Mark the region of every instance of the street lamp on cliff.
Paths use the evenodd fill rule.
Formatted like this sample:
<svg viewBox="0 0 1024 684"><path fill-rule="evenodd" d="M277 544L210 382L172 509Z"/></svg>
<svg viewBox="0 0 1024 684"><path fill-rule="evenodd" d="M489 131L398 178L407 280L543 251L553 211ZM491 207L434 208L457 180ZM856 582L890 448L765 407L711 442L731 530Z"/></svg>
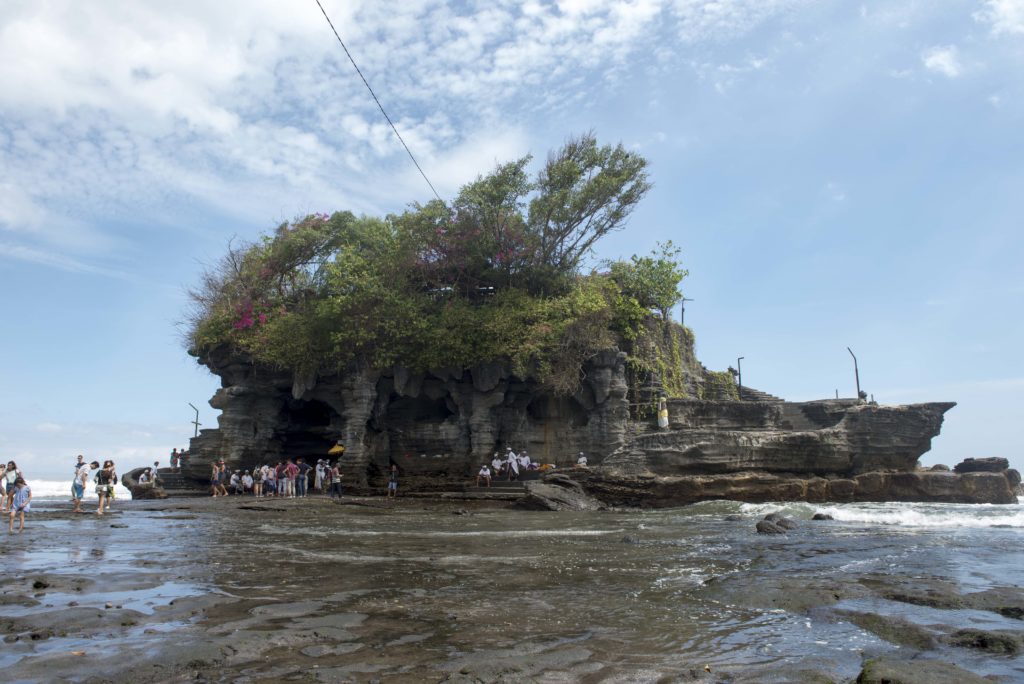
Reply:
<svg viewBox="0 0 1024 684"><path fill-rule="evenodd" d="M694 299L686 298L685 296L681 298L680 303L681 307L680 312L680 325L685 328L685 303L688 301L695 301Z"/></svg>
<svg viewBox="0 0 1024 684"><path fill-rule="evenodd" d="M195 419L191 422L195 427L194 437L198 436L199 427L201 424L199 421L199 410L193 405L189 401L188 405L194 409L195 413Z"/></svg>
<svg viewBox="0 0 1024 684"><path fill-rule="evenodd" d="M741 361L746 357L737 357L737 376L738 392L737 394L738 398L742 399L741 395L742 387L742 376Z"/></svg>
<svg viewBox="0 0 1024 684"><path fill-rule="evenodd" d="M849 346L847 349L854 361L855 371L855 376L857 395L859 401L861 397L861 391L859 381L859 371L856 357Z"/></svg>

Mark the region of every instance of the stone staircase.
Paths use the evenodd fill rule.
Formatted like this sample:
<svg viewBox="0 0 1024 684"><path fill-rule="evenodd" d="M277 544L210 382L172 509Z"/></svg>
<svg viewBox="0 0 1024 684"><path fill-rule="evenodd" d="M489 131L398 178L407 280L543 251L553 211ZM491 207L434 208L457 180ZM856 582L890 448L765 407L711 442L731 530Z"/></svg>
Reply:
<svg viewBox="0 0 1024 684"><path fill-rule="evenodd" d="M189 478L185 477L182 473L173 471L169 468L160 468L158 471L158 485L171 497L210 496L210 491L199 483Z"/></svg>
<svg viewBox="0 0 1024 684"><path fill-rule="evenodd" d="M778 402L783 402L784 399L756 389L745 386L741 386L738 393L740 400L747 401Z"/></svg>

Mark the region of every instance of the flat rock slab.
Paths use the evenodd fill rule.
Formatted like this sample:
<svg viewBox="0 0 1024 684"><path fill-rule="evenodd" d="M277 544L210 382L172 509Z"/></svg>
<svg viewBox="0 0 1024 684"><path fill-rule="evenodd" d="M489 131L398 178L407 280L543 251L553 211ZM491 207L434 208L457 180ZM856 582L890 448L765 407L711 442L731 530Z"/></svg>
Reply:
<svg viewBox="0 0 1024 684"><path fill-rule="evenodd" d="M991 684L991 680L982 677L950 663L925 659L905 660L890 658L880 658L867 662L857 680L857 684Z"/></svg>

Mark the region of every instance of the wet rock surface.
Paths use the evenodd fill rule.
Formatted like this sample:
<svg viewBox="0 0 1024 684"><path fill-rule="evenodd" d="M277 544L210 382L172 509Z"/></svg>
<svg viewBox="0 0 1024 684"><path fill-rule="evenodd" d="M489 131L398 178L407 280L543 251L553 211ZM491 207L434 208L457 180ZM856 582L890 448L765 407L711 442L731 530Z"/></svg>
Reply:
<svg viewBox="0 0 1024 684"><path fill-rule="evenodd" d="M1024 662L1012 646L1019 643L1024 625L1010 614L1024 606L1024 589L993 579L1024 560L1013 531L989 530L986 544L939 531L871 530L844 522L808 526L812 506L774 514L720 501L671 511L536 512L516 510L494 502L277 500L229 499L121 502L115 530L109 521L41 509L31 522L37 537L16 539L4 548L5 580L0 589L1 668L12 680L51 681L56 673L72 673L80 681L510 681L849 682L927 675L927 684L988 675L1006 683L1024 678ZM756 535L752 523L766 517L798 521L785 537Z"/></svg>

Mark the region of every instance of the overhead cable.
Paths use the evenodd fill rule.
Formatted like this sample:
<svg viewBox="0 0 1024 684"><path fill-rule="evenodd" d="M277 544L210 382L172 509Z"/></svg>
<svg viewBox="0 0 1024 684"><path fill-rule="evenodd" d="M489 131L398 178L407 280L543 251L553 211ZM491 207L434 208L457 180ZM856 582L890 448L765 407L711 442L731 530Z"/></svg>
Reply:
<svg viewBox="0 0 1024 684"><path fill-rule="evenodd" d="M315 0L336 38L380 110L415 166L430 188L437 199L444 202L414 156L412 152L400 134L393 122L384 109L380 101L356 63L354 59L338 33L320 1Z"/></svg>

